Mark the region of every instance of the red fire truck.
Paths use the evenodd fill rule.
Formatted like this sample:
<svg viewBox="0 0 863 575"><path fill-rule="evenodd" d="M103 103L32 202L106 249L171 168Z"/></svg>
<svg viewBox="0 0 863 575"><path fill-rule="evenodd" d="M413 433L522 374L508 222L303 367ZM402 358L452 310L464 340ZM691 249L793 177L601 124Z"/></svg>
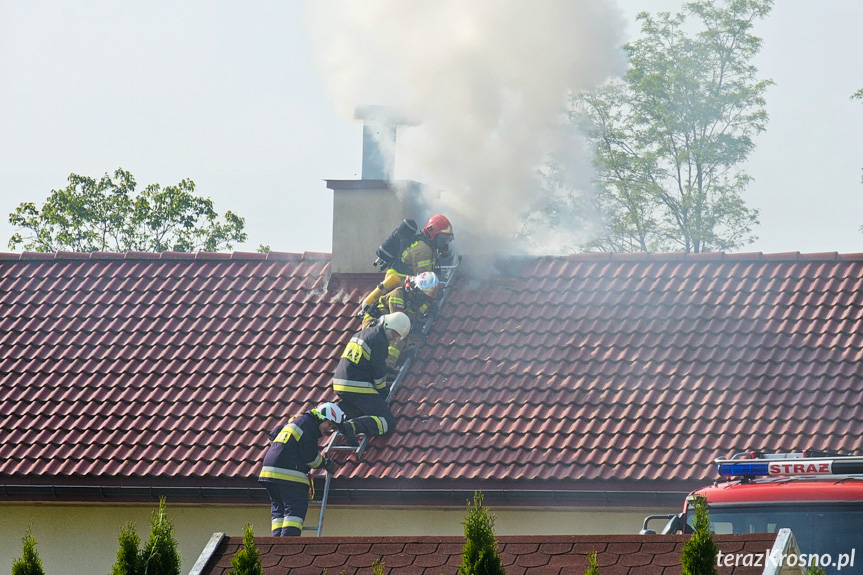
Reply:
<svg viewBox="0 0 863 575"><path fill-rule="evenodd" d="M727 459L716 459L721 480L710 486L696 490L688 497L682 514L670 516L650 516L654 519L661 517L669 519L662 533L691 532L695 515L688 504L693 496L702 496L707 500L711 527L716 534L775 532L782 528L791 528L802 552L837 557L841 554L853 554L855 561L841 570L844 575L863 575L863 456L845 456L823 452L804 451L797 453L770 453L744 452ZM647 528L648 517L642 532L651 532ZM827 573L837 572L827 566Z"/></svg>

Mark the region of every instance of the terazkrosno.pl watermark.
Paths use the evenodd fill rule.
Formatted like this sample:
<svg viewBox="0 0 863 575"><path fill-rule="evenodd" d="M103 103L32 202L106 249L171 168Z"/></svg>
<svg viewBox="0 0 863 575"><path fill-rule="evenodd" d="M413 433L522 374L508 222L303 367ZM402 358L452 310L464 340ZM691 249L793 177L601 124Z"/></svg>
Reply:
<svg viewBox="0 0 863 575"><path fill-rule="evenodd" d="M719 551L717 558L717 567L735 567L739 566L750 567L784 566L797 567L830 567L839 571L847 567L854 567L855 561L856 549L852 548L850 553L841 553L835 556L833 554L773 553L768 549L763 553L723 553Z"/></svg>

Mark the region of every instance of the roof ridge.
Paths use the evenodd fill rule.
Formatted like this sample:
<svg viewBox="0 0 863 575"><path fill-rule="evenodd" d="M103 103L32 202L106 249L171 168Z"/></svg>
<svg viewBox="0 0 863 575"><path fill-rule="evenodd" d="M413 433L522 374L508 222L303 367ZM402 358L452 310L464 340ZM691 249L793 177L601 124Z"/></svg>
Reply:
<svg viewBox="0 0 863 575"><path fill-rule="evenodd" d="M273 251L266 253L236 251L232 252L176 252L172 251L158 252L142 252L138 251L118 252L71 252L67 251L49 252L30 252L26 251L19 253L0 252L0 260L11 261L82 260L166 260L170 261L187 260L227 260L278 261L331 260L331 254L324 252L281 252Z"/></svg>
<svg viewBox="0 0 863 575"><path fill-rule="evenodd" d="M762 262L771 261L863 261L863 253L817 252L809 253L795 251L774 253L754 252L731 253L721 252L695 253L676 252L658 253L639 252L621 253L602 252L598 253L581 253L562 256L539 256L540 258L557 259L563 259L572 261L623 262L646 261L736 261L758 261Z"/></svg>

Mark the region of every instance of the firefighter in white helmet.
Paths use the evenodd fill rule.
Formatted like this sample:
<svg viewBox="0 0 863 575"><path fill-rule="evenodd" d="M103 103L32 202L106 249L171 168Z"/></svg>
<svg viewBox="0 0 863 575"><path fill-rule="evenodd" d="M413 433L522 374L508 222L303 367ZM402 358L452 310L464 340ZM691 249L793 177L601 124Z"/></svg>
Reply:
<svg viewBox="0 0 863 575"><path fill-rule="evenodd" d="M327 402L274 428L270 433L271 444L265 455L258 481L266 488L271 500L271 526L272 536L300 536L308 506L310 485L308 475L309 470L321 468L333 474L336 464L330 459L324 458L319 451L318 442L320 438L333 432L344 422L344 413L338 405Z"/></svg>
<svg viewBox="0 0 863 575"><path fill-rule="evenodd" d="M356 434L383 435L395 430L396 421L386 401L388 390L386 378L386 360L388 356L389 346L408 336L412 325L408 316L401 311L381 316L373 326L367 327L356 333L349 341L340 359L333 378L333 389L339 397L338 404L345 413L346 421L340 429L350 445L357 445Z"/></svg>
<svg viewBox="0 0 863 575"><path fill-rule="evenodd" d="M429 271L407 278L403 286L396 288L378 299L363 316L362 328L373 326L381 315L400 311L405 313L411 321L412 330L408 337L390 345L388 357L386 363L388 369L395 369L399 363L401 353L406 349L412 349L421 345L422 337L419 327L428 315L431 306L439 293L440 286L437 274Z"/></svg>
<svg viewBox="0 0 863 575"><path fill-rule="evenodd" d="M433 271L437 268L438 259L449 256L449 246L454 238L453 228L448 218L440 214L431 217L423 228L402 249L396 260L391 263L382 282L361 301L361 309L363 313L370 307L383 295L402 284L408 276L416 276L424 272Z"/></svg>

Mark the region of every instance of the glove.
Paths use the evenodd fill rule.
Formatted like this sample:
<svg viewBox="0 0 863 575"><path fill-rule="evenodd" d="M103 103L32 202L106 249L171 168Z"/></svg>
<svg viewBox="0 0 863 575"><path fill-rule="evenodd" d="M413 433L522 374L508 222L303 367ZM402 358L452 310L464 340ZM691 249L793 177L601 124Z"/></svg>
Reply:
<svg viewBox="0 0 863 575"><path fill-rule="evenodd" d="M336 463L333 459L329 458L324 458L322 468L330 474L334 474L336 469Z"/></svg>

